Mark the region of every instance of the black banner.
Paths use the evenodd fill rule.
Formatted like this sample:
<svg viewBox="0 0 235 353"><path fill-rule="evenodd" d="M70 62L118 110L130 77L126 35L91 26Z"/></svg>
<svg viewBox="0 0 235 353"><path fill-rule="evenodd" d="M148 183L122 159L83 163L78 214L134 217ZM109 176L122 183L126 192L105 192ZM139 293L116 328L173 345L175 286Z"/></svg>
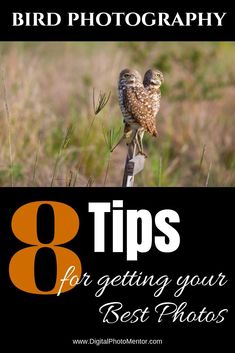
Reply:
<svg viewBox="0 0 235 353"><path fill-rule="evenodd" d="M77 349L81 352L131 350L138 345L146 351L194 348L212 349L231 345L230 327L232 319L232 248L233 210L230 202L234 197L234 189L214 188L132 188L128 189L112 188L41 188L1 189L0 262L1 317L3 322L1 330L1 346L14 347L21 349L38 347L48 349ZM66 281L61 282L61 294L48 294L55 286L61 255L58 249L69 249L81 261L81 284L76 283L76 269L67 273L67 282L72 279L68 291L63 293L63 287ZM165 234L156 217L164 210L172 210L178 214L180 222L170 222L171 216L166 217L166 223L174 228L179 235L180 242L177 248L171 252L165 252L158 242L160 237L167 246L171 241L171 236ZM79 228L71 241L58 240L59 245L53 246L53 232L55 240L65 232L65 237L69 237L70 227L65 210L63 220L58 218L59 211L53 202L68 206L79 216ZM90 204L98 203L97 212L109 204L111 210L104 213L104 248L95 251L95 237L100 235L94 229L95 215ZM119 239L123 244L123 251L114 251L115 233L115 211L122 210L119 226L123 223ZM136 227L139 239L135 239L135 224L129 222L134 210L145 210L145 214ZM152 219L151 240L148 244L148 233L144 227L145 217ZM30 284L27 291L27 280L32 272L34 276L37 289L42 293L32 294L34 285ZM30 223L36 226L37 240L33 240L33 225L31 235L27 232ZM42 206L36 206L37 211L27 211L28 207L40 201ZM129 259L135 247L139 247L135 259ZM123 202L123 207L114 207L116 201ZM14 275L11 268L19 261Z"/></svg>
<svg viewBox="0 0 235 353"><path fill-rule="evenodd" d="M158 41L195 40L206 41L210 40L221 41L234 41L234 26L235 10L231 1L229 5L224 2L210 6L198 3L185 5L164 3L159 3L130 4L115 4L105 5L96 3L95 5L78 2L74 4L55 5L49 4L44 5L35 3L26 5L22 2L14 4L10 2L4 6L4 10L0 14L0 40L53 41L124 41L128 40L135 41Z"/></svg>

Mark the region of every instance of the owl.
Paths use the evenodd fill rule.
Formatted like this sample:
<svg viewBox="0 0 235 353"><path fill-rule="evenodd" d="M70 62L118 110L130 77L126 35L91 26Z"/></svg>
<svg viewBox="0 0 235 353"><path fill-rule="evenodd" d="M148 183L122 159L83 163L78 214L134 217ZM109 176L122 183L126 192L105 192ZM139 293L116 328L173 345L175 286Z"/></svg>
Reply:
<svg viewBox="0 0 235 353"><path fill-rule="evenodd" d="M155 117L157 112L156 103L155 95L156 91L155 86L160 87L159 82L162 80L155 78L155 71L147 70L145 80L146 86L143 85L142 78L138 71L126 69L121 71L119 78L118 90L119 94L119 103L124 119L125 126L124 129L124 136L129 143L135 140L140 154L144 154L142 141L145 130L152 136L157 136L157 131L155 121Z"/></svg>
<svg viewBox="0 0 235 353"><path fill-rule="evenodd" d="M158 70L154 70L148 69L150 70L147 70L144 76L143 84L151 100L155 118L160 108L161 91L160 90L161 85L164 81L164 78L162 73Z"/></svg>

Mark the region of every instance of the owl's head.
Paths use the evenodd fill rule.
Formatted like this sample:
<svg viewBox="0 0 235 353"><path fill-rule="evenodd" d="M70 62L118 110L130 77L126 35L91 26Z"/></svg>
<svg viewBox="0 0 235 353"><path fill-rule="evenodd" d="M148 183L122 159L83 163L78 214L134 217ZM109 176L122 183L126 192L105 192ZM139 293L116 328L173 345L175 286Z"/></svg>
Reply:
<svg viewBox="0 0 235 353"><path fill-rule="evenodd" d="M119 76L119 86L134 87L139 86L137 85L142 85L142 79L140 74L138 71L129 69L126 69L122 70Z"/></svg>
<svg viewBox="0 0 235 353"><path fill-rule="evenodd" d="M162 72L158 70L154 70L150 69L145 73L144 77L144 81L143 82L145 87L150 86L154 86L155 88L159 88L164 81L164 78Z"/></svg>

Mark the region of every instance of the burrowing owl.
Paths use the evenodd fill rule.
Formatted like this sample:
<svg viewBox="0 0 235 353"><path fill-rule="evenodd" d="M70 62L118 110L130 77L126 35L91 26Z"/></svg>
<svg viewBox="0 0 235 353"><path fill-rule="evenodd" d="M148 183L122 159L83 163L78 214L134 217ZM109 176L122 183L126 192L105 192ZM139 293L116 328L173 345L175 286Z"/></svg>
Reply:
<svg viewBox="0 0 235 353"><path fill-rule="evenodd" d="M160 108L160 104L161 94L160 87L161 85L164 81L163 74L158 70L152 70L150 69L145 72L143 83L145 88L146 89L151 100L155 118Z"/></svg>
<svg viewBox="0 0 235 353"><path fill-rule="evenodd" d="M145 130L153 136L157 136L157 131L155 122L156 110L156 105L155 98L153 101L153 96L152 87L158 82L148 73L146 77L146 89L143 84L141 76L138 71L126 69L120 72L118 90L119 88L119 103L124 119L125 124L124 133L130 142L135 139L140 153L143 153L142 139Z"/></svg>

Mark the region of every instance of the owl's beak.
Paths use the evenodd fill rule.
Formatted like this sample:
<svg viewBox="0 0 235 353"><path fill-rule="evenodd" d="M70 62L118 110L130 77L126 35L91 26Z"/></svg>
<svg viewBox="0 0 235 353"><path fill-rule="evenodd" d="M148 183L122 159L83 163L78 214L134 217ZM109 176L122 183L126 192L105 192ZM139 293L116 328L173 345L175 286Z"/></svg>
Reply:
<svg viewBox="0 0 235 353"><path fill-rule="evenodd" d="M160 86L161 85L163 81L159 80L161 79L158 79L154 80L156 79L151 79L150 83L151 81L151 84L158 86Z"/></svg>

